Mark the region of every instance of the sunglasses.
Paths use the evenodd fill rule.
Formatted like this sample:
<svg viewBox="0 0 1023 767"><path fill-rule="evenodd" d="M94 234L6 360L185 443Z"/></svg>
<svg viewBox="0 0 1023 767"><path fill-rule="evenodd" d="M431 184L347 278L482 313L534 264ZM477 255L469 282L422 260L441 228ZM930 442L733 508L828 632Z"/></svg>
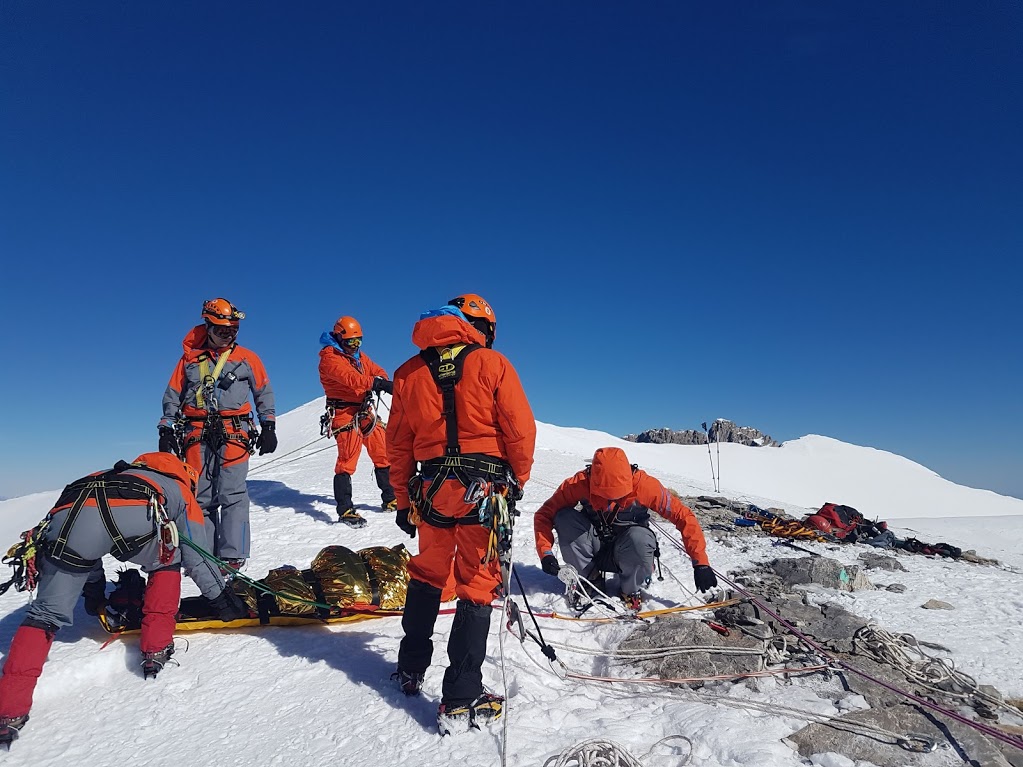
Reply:
<svg viewBox="0 0 1023 767"><path fill-rule="evenodd" d="M238 328L231 326L210 325L208 331L210 334L225 338L235 337L238 333Z"/></svg>
<svg viewBox="0 0 1023 767"><path fill-rule="evenodd" d="M340 343L347 348L352 349L357 349L361 347L362 343L362 337L352 337L354 338L344 339Z"/></svg>

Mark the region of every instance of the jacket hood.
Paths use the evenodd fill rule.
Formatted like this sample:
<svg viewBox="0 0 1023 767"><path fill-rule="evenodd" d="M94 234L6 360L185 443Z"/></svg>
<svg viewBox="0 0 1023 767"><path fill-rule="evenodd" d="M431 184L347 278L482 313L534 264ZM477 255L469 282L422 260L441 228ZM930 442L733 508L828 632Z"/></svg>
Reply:
<svg viewBox="0 0 1023 767"><path fill-rule="evenodd" d="M617 500L630 494L633 490L633 474L632 467L624 451L616 447L606 447L597 449L593 457L590 474L590 489L592 493L609 500Z"/></svg>
<svg viewBox="0 0 1023 767"><path fill-rule="evenodd" d="M200 324L191 329L184 338L182 344L185 355L190 355L200 350L205 349L207 342L207 333L205 324Z"/></svg>
<svg viewBox="0 0 1023 767"><path fill-rule="evenodd" d="M174 478L193 493L198 479L198 474L194 468L184 463L173 454L164 452L152 452L139 455L132 463L134 467L148 469Z"/></svg>
<svg viewBox="0 0 1023 767"><path fill-rule="evenodd" d="M469 323L456 307L444 307L440 309L424 313L414 327L411 340L420 349L455 345L460 343L486 345L486 337Z"/></svg>
<svg viewBox="0 0 1023 767"><path fill-rule="evenodd" d="M320 343L322 348L330 347L345 355L359 360L361 352L361 349L353 353L351 353L343 349L334 337L332 330L325 330L320 337Z"/></svg>

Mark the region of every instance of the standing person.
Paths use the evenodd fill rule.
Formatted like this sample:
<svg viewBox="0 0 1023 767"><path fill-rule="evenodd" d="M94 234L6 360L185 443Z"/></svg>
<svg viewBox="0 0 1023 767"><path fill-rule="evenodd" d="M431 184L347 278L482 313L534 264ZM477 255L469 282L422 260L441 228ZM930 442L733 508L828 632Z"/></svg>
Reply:
<svg viewBox="0 0 1023 767"><path fill-rule="evenodd" d="M648 582L653 572L656 539L648 525L651 511L671 521L681 533L684 546L693 563L695 585L701 592L717 587L717 579L708 561L704 535L693 512L651 476L631 463L622 449L613 446L596 449L590 466L564 481L534 515L535 541L543 572L557 576L561 566L553 552L555 528L563 558L585 578L592 579L600 572L618 572L620 596L627 608L639 611L642 604L641 587Z"/></svg>
<svg viewBox="0 0 1023 767"><path fill-rule="evenodd" d="M249 616L248 608L230 587L225 587L219 571L188 546L178 546L182 537L205 544L204 517L194 495L196 472L172 454L158 452L142 454L133 463L119 462L113 469L94 473L68 485L49 514L37 539L38 591L12 641L0 679L0 743L10 744L28 720L34 691L57 630L73 624L74 607L96 565L108 554L138 565L149 574L144 598L140 645L144 678L155 677L174 653L173 636L179 604L182 567L209 601L218 617L226 622Z"/></svg>
<svg viewBox="0 0 1023 767"><path fill-rule="evenodd" d="M353 317L341 316L331 330L322 332L319 368L320 381L326 396L327 411L330 418L330 431L337 443L338 451L333 486L339 520L355 528L366 526L366 521L354 508L352 496L352 479L363 445L373 462L376 483L381 492L382 510L393 511L397 508L391 481L384 428L380 425L370 402L373 394L381 392L392 393L392 384L385 370L371 360L362 349L363 333L360 323Z"/></svg>
<svg viewBox="0 0 1023 767"><path fill-rule="evenodd" d="M249 501L246 483L249 457L257 448L260 455L273 453L277 447L274 394L263 363L254 352L235 343L241 321L246 316L223 297L205 301L202 311L203 323L193 328L183 340L184 353L172 373L163 398L163 416L158 425L160 451L179 453L199 474L197 498L208 521L209 544L215 554L237 570L244 566L250 552ZM261 430L256 438L250 398L254 399ZM179 445L174 425L180 425L183 444Z"/></svg>
<svg viewBox="0 0 1023 767"><path fill-rule="evenodd" d="M470 488L482 492L504 487L513 500L530 476L537 427L517 373L505 357L492 349L496 326L492 307L478 295L469 294L453 298L446 307L423 314L413 329L412 340L423 351L396 370L388 439L388 446L398 503L397 525L413 538L419 532L420 550L408 563L409 581L402 623L405 634L400 645L397 670L394 675L405 695L418 695L432 658L434 629L443 589L453 569L457 606L447 648L449 663L444 675L437 724L442 735L500 717L504 699L483 689L482 666L486 656L492 600L503 584L499 564L490 554L490 529L481 523L478 503L465 501Z"/></svg>

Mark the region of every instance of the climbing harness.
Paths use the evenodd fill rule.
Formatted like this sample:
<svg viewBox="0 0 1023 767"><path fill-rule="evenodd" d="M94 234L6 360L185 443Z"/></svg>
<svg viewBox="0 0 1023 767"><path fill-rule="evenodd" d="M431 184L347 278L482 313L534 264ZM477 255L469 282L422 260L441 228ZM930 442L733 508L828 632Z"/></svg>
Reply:
<svg viewBox="0 0 1023 767"><path fill-rule="evenodd" d="M377 409L374 405L372 390L360 402L351 402L339 399L327 398L325 412L321 415L319 423L321 436L333 438L340 434L357 428L364 439L369 436L377 426L385 429L385 425L377 413ZM332 425L337 409L359 407L350 422L343 426L334 428ZM381 396L377 393L377 405Z"/></svg>

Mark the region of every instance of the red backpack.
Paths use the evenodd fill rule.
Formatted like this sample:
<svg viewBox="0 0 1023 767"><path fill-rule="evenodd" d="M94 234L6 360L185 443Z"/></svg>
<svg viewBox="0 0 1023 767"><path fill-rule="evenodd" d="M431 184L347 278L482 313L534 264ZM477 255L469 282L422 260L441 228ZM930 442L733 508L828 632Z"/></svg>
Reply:
<svg viewBox="0 0 1023 767"><path fill-rule="evenodd" d="M865 522L863 515L853 507L828 502L824 504L816 513L809 515L803 523L814 527L824 533L832 535L841 540L851 537L855 538L858 526Z"/></svg>

